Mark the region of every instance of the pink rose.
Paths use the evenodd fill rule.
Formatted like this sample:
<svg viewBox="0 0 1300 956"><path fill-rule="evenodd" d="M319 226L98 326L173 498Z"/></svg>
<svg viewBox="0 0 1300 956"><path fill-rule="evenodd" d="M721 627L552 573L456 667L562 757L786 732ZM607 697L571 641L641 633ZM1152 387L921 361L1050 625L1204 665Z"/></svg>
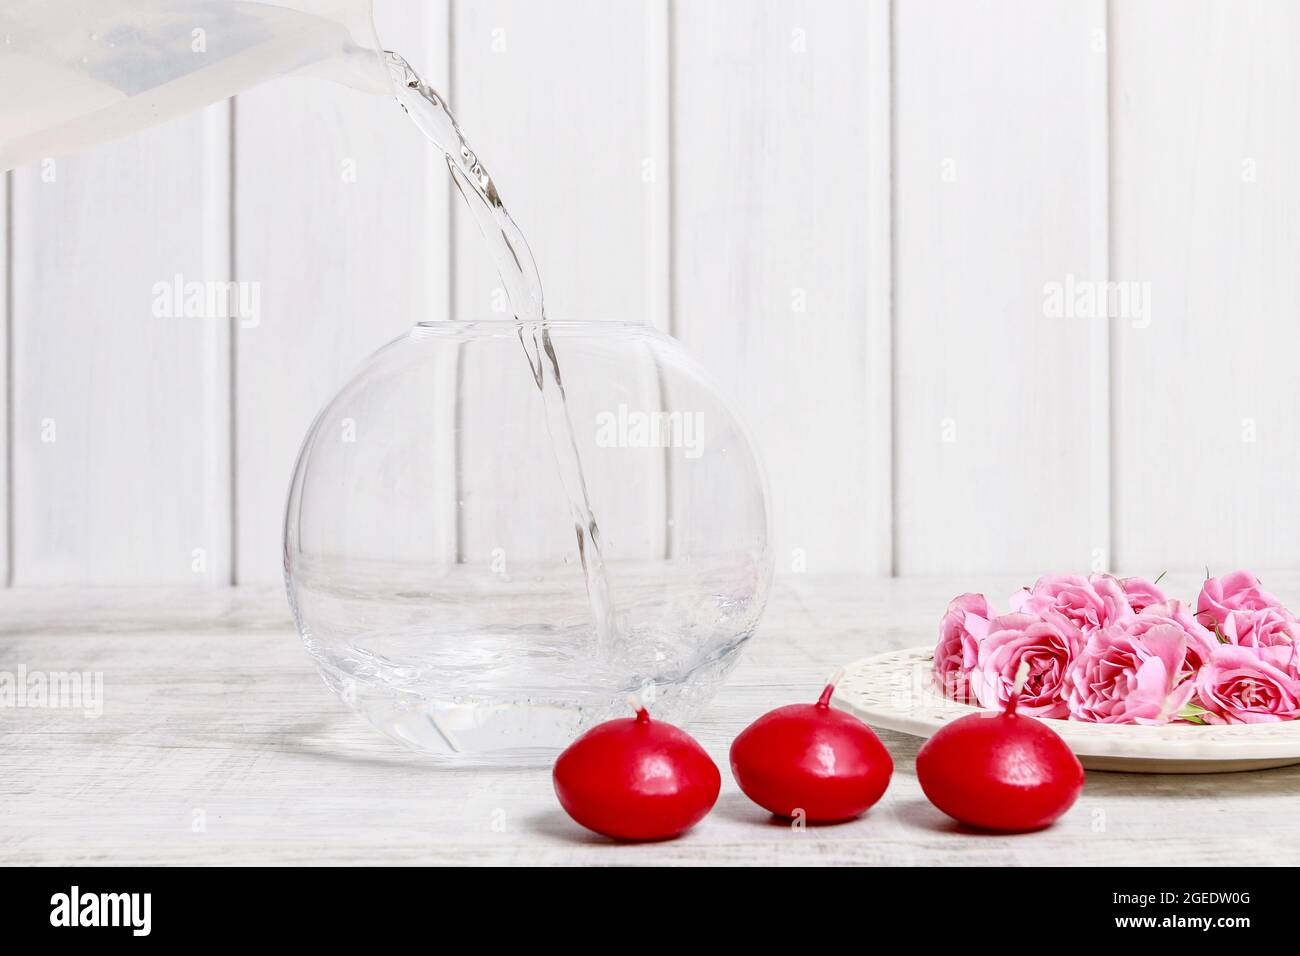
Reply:
<svg viewBox="0 0 1300 956"><path fill-rule="evenodd" d="M1281 602L1271 594L1263 590L1257 577L1249 571L1234 571L1219 578L1206 578L1197 601L1197 618L1209 628L1223 628L1229 612L1260 610L1271 607L1281 607Z"/></svg>
<svg viewBox="0 0 1300 956"><path fill-rule="evenodd" d="M1137 615L1091 633L1065 676L1065 697L1070 714L1077 720L1111 724L1164 724L1176 717L1195 691L1195 681L1188 679L1192 673L1187 661L1187 633L1180 625L1157 616Z"/></svg>
<svg viewBox="0 0 1300 956"><path fill-rule="evenodd" d="M1090 579L1072 576L1044 576L1030 589L1024 589L1011 596L1011 609L1015 612L1025 613L1056 622L1072 629L1082 636L1133 615L1127 596L1117 580L1111 576L1098 575Z"/></svg>
<svg viewBox="0 0 1300 956"><path fill-rule="evenodd" d="M1156 584L1142 578L1134 577L1118 579L1118 583L1125 594L1129 604L1133 611L1140 612L1151 605L1164 604L1168 599Z"/></svg>
<svg viewBox="0 0 1300 956"><path fill-rule="evenodd" d="M1195 679L1198 702L1207 712L1202 716L1210 723L1259 723L1289 720L1300 717L1300 680L1296 677L1295 648L1278 646L1254 648L1227 644L1219 646Z"/></svg>
<svg viewBox="0 0 1300 956"><path fill-rule="evenodd" d="M1062 697L1062 681L1082 640L1075 628L1055 620L1037 618L1030 614L1014 613L997 617L990 622L988 635L977 647L977 667L970 673L971 689L978 703L984 708L999 709L1008 699L1022 660L1029 665L1028 674L1018 705L1018 712L1045 717L1066 717L1068 709Z"/></svg>
<svg viewBox="0 0 1300 956"><path fill-rule="evenodd" d="M1286 609L1279 607L1267 607L1258 610L1242 611L1231 611L1221 625L1221 632L1228 643L1240 646L1258 647L1294 646L1298 626L1296 620Z"/></svg>
<svg viewBox="0 0 1300 956"><path fill-rule="evenodd" d="M1160 623L1174 624L1184 631L1187 641L1187 666L1193 674L1203 665L1220 643L1212 632L1198 621L1181 601L1171 600L1164 603L1151 605L1145 608L1139 615L1138 634L1144 629Z"/></svg>
<svg viewBox="0 0 1300 956"><path fill-rule="evenodd" d="M984 595L967 593L952 599L940 624L940 639L935 651L933 673L936 684L941 688L945 697L964 703L972 703L968 675L976 666L978 645L987 635L993 614Z"/></svg>

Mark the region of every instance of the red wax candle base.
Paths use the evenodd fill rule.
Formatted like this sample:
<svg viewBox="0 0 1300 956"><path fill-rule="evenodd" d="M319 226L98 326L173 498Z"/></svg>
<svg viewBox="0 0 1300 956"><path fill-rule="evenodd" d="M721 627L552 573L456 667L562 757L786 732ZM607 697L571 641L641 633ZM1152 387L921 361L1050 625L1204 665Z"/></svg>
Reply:
<svg viewBox="0 0 1300 956"><path fill-rule="evenodd" d="M652 721L644 708L639 708L635 717L604 722L582 735L561 754L554 767L553 784L561 805L576 822L598 833L618 839L636 841L669 839L684 833L706 815L716 802L722 778L715 763L692 736L667 723Z"/></svg>
<svg viewBox="0 0 1300 956"><path fill-rule="evenodd" d="M872 730L858 718L828 706L834 683L827 686L816 704L796 704L778 708L757 719L736 738L729 753L733 774L742 791L759 805L777 815L792 818L802 815L809 823L839 822L857 817L880 799L889 783L893 767L892 758Z"/></svg>

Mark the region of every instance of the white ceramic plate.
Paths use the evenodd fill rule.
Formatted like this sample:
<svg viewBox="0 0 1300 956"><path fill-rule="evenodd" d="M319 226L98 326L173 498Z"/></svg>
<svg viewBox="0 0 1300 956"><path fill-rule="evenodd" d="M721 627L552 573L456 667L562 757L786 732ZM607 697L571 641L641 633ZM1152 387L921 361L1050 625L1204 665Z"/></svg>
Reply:
<svg viewBox="0 0 1300 956"><path fill-rule="evenodd" d="M1300 720L1256 725L1108 725L1044 718L1043 722L1059 733L1087 769L1153 773L1198 773L1264 769L1300 763ZM889 652L849 664L833 695L832 704L857 716L873 726L927 738L948 722L980 709L945 699L935 690L931 679L932 647Z"/></svg>

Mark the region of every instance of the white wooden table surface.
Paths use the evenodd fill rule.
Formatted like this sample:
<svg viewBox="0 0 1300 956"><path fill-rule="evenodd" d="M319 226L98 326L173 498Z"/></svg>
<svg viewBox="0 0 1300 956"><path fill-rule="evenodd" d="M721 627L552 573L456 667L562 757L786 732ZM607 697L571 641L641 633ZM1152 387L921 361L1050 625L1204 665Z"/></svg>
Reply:
<svg viewBox="0 0 1300 956"><path fill-rule="evenodd" d="M94 720L73 709L0 708L0 864L421 864L1019 864L1034 863L1224 865L1297 863L1300 853L1300 768L1195 777L1090 773L1080 802L1051 829L1030 835L995 836L963 831L927 803L916 784L913 762L918 740L882 733L897 763L892 785L880 805L852 824L794 830L747 802L725 769L728 743L753 717L775 705L813 698L836 665L880 650L930 642L943 605L962 586L951 581L800 577L780 581L759 634L723 690L691 728L723 769L723 790L715 810L689 835L667 844L619 845L582 831L558 808L546 769L449 771L432 767L363 724L325 689L295 635L281 591L0 591L0 671L99 671L104 678L103 715ZM1002 599L1016 581L977 581Z"/></svg>

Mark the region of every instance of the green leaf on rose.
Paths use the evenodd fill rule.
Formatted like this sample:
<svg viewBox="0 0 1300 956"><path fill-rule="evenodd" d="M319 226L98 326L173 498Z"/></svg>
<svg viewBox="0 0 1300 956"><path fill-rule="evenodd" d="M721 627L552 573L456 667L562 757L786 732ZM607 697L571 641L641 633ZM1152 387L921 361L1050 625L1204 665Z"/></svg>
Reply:
<svg viewBox="0 0 1300 956"><path fill-rule="evenodd" d="M1161 580L1169 573L1167 569L1161 572L1159 576L1157 577L1152 584L1158 586Z"/></svg>
<svg viewBox="0 0 1300 956"><path fill-rule="evenodd" d="M1205 725L1207 722L1204 717L1209 711L1195 704L1189 702L1176 714L1176 719L1192 723Z"/></svg>
<svg viewBox="0 0 1300 956"><path fill-rule="evenodd" d="M1219 643L1226 644L1231 643L1222 630L1221 624L1216 620L1213 619L1213 614L1209 611L1199 611L1194 616L1197 622L1203 626L1210 627L1204 622L1198 620L1203 615L1211 616L1212 622L1212 630Z"/></svg>

